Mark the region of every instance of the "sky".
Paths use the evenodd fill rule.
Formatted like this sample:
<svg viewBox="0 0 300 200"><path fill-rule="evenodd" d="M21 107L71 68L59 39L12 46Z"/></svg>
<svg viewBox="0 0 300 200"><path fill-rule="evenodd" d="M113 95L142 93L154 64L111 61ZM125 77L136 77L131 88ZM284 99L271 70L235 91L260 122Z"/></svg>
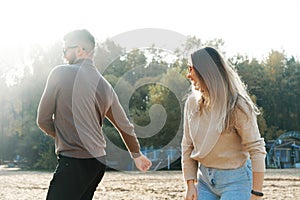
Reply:
<svg viewBox="0 0 300 200"><path fill-rule="evenodd" d="M66 33L75 29L85 28L91 32L99 42L131 30L147 28L167 29L188 36L195 36L204 41L219 38L225 41L224 49L227 55L232 56L238 53L261 59L266 56L272 50L284 51L288 56L292 55L300 59L300 31L299 27L300 13L300 1L296 0L150 0L88 0L80 1L74 0L70 1L56 0L2 0L1 5L0 20L1 24L0 51L0 63L9 63L3 52L10 52L15 55L9 59L14 59L26 53L26 49L35 44L44 45L50 45L61 40Z"/></svg>

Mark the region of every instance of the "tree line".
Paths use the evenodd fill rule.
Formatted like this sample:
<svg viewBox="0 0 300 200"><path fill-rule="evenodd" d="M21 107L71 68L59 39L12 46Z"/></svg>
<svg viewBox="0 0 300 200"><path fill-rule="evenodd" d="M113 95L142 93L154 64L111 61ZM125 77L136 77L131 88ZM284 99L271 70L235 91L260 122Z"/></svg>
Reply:
<svg viewBox="0 0 300 200"><path fill-rule="evenodd" d="M196 37L189 37L175 52L167 52L154 46L144 49L134 49L128 52L122 47L108 39L102 43L98 43L94 61L99 70L115 89L126 112L135 125L140 142L142 147L161 148L173 142L179 146L182 134L182 117L184 100L189 91L190 86L186 77L188 60L187 55L194 49L209 45L218 49L226 55L223 50L224 42L221 38L208 41L203 41ZM14 160L18 154L29 169L53 169L56 164L56 158L54 152L54 140L40 131L36 124L36 111L50 70L55 66L63 63L62 50L62 43L58 42L47 49L37 45L31 49L30 56L31 63L24 67L24 74L20 77L14 77L13 84L7 85L7 73L2 70L0 76L0 164L7 160ZM299 102L300 62L293 57L289 57L283 52L271 50L266 58L260 61L255 58L249 58L245 55L238 54L227 59L234 65L247 87L252 99L256 102L262 113L258 118L259 129L265 140L275 139L285 131L300 131ZM121 148L125 148L117 132L112 126L109 121L105 121L103 129L108 141Z"/></svg>

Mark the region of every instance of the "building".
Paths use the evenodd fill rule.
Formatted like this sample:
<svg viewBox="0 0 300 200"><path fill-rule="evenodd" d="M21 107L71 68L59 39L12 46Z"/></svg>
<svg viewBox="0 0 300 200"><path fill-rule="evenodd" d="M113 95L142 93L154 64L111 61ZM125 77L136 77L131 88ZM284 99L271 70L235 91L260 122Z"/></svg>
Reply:
<svg viewBox="0 0 300 200"><path fill-rule="evenodd" d="M300 168L300 133L298 132L292 131L283 134L276 139L277 140L269 141L267 143L267 150L268 152L266 160L266 164L268 168Z"/></svg>

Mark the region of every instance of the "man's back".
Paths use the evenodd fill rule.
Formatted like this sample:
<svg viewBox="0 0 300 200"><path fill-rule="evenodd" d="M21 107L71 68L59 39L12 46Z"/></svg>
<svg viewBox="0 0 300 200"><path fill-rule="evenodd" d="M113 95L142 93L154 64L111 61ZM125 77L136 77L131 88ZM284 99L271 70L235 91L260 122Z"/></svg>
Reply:
<svg viewBox="0 0 300 200"><path fill-rule="evenodd" d="M126 115L120 103L116 94L111 86L102 76L97 70L92 61L95 48L95 39L86 29L69 32L64 38L65 43L63 49L64 57L70 65L60 66L53 69L48 78L47 83L38 108L37 122L39 127L48 135L55 139L56 152L58 156L58 163L47 193L47 200L84 199L92 199L95 191L105 172L105 140L101 129L104 117L108 118L118 130L125 144L134 160L136 166L139 170L144 171L148 170L152 162L140 153L140 146L132 125Z"/></svg>
<svg viewBox="0 0 300 200"><path fill-rule="evenodd" d="M110 107L114 97L111 86L107 82L100 74L94 66L92 61L88 59L83 59L71 65L63 66L59 66L54 69L49 77L46 89L43 96L47 96L46 102L41 102L43 113L39 113L39 117L42 118L44 113L50 113L54 110L54 124L56 135L56 153L71 157L82 158L99 157L105 155L105 141L101 131L102 120L103 120L105 114ZM55 102L54 104L50 102Z"/></svg>

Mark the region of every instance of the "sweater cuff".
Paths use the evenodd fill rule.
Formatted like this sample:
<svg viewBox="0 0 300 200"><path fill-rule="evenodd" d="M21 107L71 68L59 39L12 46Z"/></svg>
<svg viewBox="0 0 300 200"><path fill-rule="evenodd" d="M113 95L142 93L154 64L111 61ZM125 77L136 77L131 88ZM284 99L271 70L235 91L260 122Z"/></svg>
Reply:
<svg viewBox="0 0 300 200"><path fill-rule="evenodd" d="M183 174L184 178L185 181L190 180L196 180L197 182L197 171L198 169L191 168L187 169L187 168L183 170Z"/></svg>
<svg viewBox="0 0 300 200"><path fill-rule="evenodd" d="M261 159L253 159L251 160L252 164L252 171L255 172L265 172L266 170L265 163L265 159L263 158Z"/></svg>
<svg viewBox="0 0 300 200"><path fill-rule="evenodd" d="M139 151L138 153L130 152L132 153L130 153L132 158L135 159L133 158L137 158L143 154Z"/></svg>

